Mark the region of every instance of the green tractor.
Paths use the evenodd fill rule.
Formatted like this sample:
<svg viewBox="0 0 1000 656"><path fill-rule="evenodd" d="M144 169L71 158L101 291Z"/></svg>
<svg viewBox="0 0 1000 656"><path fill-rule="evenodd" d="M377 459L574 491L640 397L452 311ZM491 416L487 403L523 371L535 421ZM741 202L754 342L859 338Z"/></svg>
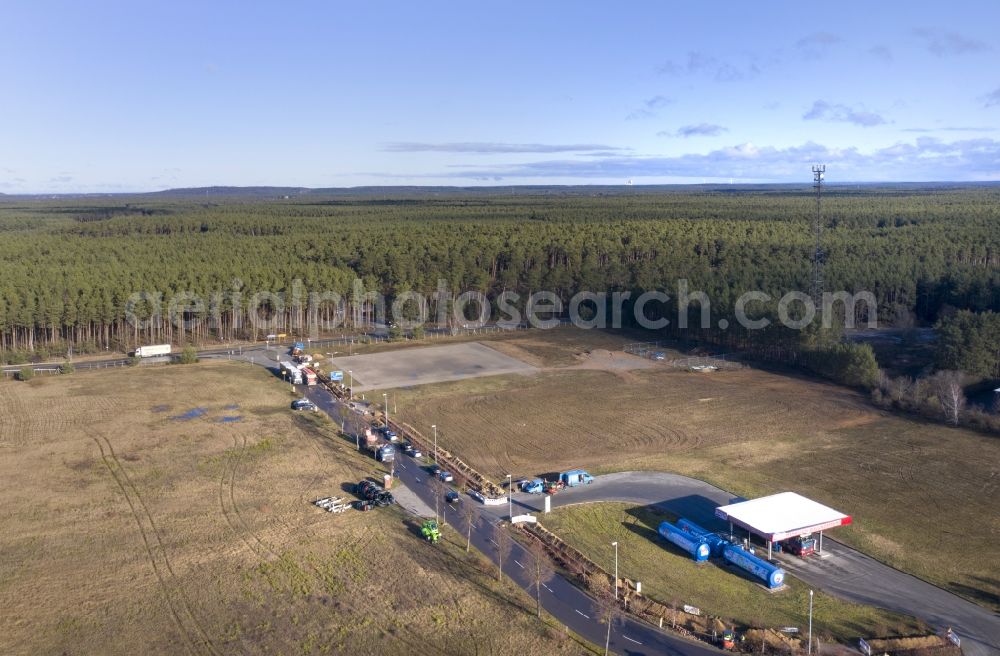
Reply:
<svg viewBox="0 0 1000 656"><path fill-rule="evenodd" d="M440 531L437 522L433 520L427 520L421 524L421 535L428 541L432 543L438 542L440 538Z"/></svg>

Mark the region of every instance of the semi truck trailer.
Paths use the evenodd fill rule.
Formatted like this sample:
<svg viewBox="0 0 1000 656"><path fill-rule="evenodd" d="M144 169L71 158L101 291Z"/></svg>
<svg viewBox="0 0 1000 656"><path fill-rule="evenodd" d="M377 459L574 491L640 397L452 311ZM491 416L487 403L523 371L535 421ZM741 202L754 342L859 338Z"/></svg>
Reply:
<svg viewBox="0 0 1000 656"><path fill-rule="evenodd" d="M161 344L157 345L141 346L136 348L134 352L134 357L149 357L169 355L171 352L171 344Z"/></svg>

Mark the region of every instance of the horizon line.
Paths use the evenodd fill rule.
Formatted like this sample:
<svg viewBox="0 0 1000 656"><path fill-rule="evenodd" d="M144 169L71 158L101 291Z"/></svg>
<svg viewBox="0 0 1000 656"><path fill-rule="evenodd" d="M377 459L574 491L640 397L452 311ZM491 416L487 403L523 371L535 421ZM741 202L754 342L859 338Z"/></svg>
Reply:
<svg viewBox="0 0 1000 656"><path fill-rule="evenodd" d="M675 187L762 187L795 186L812 187L814 181L804 180L800 182L702 182L633 184L625 183L516 184L466 185L384 185L375 184L335 187L315 187L291 185L207 185L188 187L173 187L135 191L33 191L9 193L0 192L0 197L10 198L48 196L117 196L148 195L185 192L202 193L227 190L240 191L285 191L303 193L368 190L463 190L546 189L589 188L633 189ZM824 187L908 185L963 185L967 186L1000 185L1000 180L909 180L887 181L848 181L824 181Z"/></svg>

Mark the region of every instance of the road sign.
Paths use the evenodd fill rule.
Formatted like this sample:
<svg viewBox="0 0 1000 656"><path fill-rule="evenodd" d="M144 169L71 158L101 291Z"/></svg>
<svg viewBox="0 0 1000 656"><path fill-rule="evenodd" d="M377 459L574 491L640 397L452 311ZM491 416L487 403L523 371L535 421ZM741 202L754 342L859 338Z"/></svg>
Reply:
<svg viewBox="0 0 1000 656"><path fill-rule="evenodd" d="M332 371L329 378L333 381L343 381L344 375L344 371Z"/></svg>
<svg viewBox="0 0 1000 656"><path fill-rule="evenodd" d="M779 630L784 633L797 633L799 632L799 628L797 627L784 627Z"/></svg>
<svg viewBox="0 0 1000 656"><path fill-rule="evenodd" d="M871 656L872 650L869 644L862 638L859 641L859 648L861 652L867 656Z"/></svg>

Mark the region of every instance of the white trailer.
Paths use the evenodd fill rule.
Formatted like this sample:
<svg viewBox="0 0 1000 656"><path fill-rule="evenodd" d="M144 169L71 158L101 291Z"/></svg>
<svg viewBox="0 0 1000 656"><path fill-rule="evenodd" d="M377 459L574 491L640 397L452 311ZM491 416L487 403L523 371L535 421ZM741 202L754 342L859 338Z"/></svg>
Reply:
<svg viewBox="0 0 1000 656"><path fill-rule="evenodd" d="M299 385L303 383L302 373L298 365L287 361L282 361L280 364L280 371L282 376L287 378L287 380L293 384Z"/></svg>
<svg viewBox="0 0 1000 656"><path fill-rule="evenodd" d="M135 357L149 357L169 355L171 352L171 344L161 344L157 345L141 346L136 348L134 354Z"/></svg>

